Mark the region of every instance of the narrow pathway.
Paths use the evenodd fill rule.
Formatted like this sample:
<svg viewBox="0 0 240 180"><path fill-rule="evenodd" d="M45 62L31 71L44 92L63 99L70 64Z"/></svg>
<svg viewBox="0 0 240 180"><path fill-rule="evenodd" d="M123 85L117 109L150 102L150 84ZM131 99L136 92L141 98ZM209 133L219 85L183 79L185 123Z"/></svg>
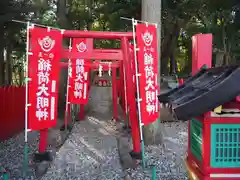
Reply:
<svg viewBox="0 0 240 180"><path fill-rule="evenodd" d="M117 147L117 142L113 132L115 128L111 127L110 122L102 121L93 117L88 116L84 121L77 123L73 129L71 134L59 151L56 156L52 165L49 169L47 173L43 176L42 180L67 180L65 179L74 180L74 179L81 180L108 180L121 179L122 175L122 171L121 167L119 163L119 159Z"/></svg>
<svg viewBox="0 0 240 180"><path fill-rule="evenodd" d="M90 180L120 180L123 176L118 153L116 136L116 127L114 122L112 122L111 101L111 87L98 87L92 86L90 92L88 109L90 110L84 121L76 122L71 134L66 141L57 154L55 159L48 171L43 177L42 180Z"/></svg>

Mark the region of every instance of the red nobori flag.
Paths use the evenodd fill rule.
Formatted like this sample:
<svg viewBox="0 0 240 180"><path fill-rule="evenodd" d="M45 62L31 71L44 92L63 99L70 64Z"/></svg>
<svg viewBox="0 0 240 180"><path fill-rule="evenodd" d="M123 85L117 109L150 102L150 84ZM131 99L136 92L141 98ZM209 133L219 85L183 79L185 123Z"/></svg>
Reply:
<svg viewBox="0 0 240 180"><path fill-rule="evenodd" d="M29 55L28 75L30 79L28 83L28 100L29 98L28 104L30 104L28 111L28 116L29 124L28 128L32 130L39 130L52 127L56 125L57 119L58 92L58 86L60 63L60 54L62 43L62 36L61 31L57 30L49 30L45 28L34 27L31 31L31 39L30 37L31 51L32 55Z"/></svg>
<svg viewBox="0 0 240 180"><path fill-rule="evenodd" d="M158 67L158 59L157 38L157 29L155 25L137 24L136 26L136 30L137 48L139 48L137 55L138 59L138 65L139 73L142 75L139 77L140 95L141 100L142 98L141 105L142 122L146 125L150 123L155 121L158 117L158 112L159 110L157 97L158 93L158 82L157 78L158 72L157 66Z"/></svg>
<svg viewBox="0 0 240 180"><path fill-rule="evenodd" d="M88 97L89 75L90 67L86 66L85 65L85 60L80 57L78 58L80 59L72 59L71 62L71 66L69 76L69 83L70 87L69 90L69 102L73 104L87 104L88 102ZM72 45L72 52L79 52L79 53L88 51L87 50L87 39L77 38L73 38Z"/></svg>

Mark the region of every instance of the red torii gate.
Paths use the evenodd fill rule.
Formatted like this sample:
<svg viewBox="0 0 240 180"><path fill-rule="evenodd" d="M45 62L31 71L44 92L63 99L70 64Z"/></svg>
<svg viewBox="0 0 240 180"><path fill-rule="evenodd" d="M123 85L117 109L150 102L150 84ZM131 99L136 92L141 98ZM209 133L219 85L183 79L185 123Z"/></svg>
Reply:
<svg viewBox="0 0 240 180"><path fill-rule="evenodd" d="M127 106L129 106L129 116L131 123L132 130L133 150L134 151L130 154L136 157L140 157L140 153L141 149L140 144L140 135L138 121L137 110L136 105L135 94L136 90L133 88L135 87L133 83L134 69L131 68L130 54L129 47L129 40L133 40L133 33L129 32L102 32L71 30L65 30L63 34L63 38L87 38L87 46L92 47L85 52L77 53L79 52L69 52L69 49L63 48L61 52L61 56L66 59L77 58L81 57L87 61L85 65L90 67L94 69L99 66L99 62L90 62L92 59L97 60L112 60L117 62L112 62L111 66L112 70L112 78L113 112L113 118L117 119L118 114L117 109L117 93L116 68L120 68L121 87L124 87L124 74L123 67L125 68L126 77ZM93 49L93 40L96 39L116 39L121 40L121 49ZM109 67L107 63L101 63L103 69L108 69ZM65 67L69 66L67 62L62 62L60 66ZM124 88L122 90L122 95L124 98ZM79 115L83 117L83 114Z"/></svg>

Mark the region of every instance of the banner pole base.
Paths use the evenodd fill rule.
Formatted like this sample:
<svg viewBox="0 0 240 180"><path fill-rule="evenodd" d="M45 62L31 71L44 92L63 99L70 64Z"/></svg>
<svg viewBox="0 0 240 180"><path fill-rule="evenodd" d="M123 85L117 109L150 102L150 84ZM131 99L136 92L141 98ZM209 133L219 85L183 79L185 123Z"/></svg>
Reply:
<svg viewBox="0 0 240 180"><path fill-rule="evenodd" d="M60 128L60 131L65 131L66 127L64 123ZM67 125L67 130L71 130L71 126L69 125Z"/></svg>
<svg viewBox="0 0 240 180"><path fill-rule="evenodd" d="M9 174L5 173L3 175L3 180L8 180L8 175Z"/></svg>
<svg viewBox="0 0 240 180"><path fill-rule="evenodd" d="M131 128L131 127L124 125L123 128L123 130L125 130L129 133L130 133L132 129Z"/></svg>
<svg viewBox="0 0 240 180"><path fill-rule="evenodd" d="M24 149L24 160L23 169L23 173L24 177L26 177L28 172L28 144L29 143L25 142Z"/></svg>
<svg viewBox="0 0 240 180"><path fill-rule="evenodd" d="M35 153L34 158L34 162L41 163L39 162L48 161L52 161L53 159L52 154L51 153L46 151L47 152L43 152Z"/></svg>
<svg viewBox="0 0 240 180"><path fill-rule="evenodd" d="M142 164L143 168L145 168L145 164L146 166L145 161L145 156L144 158L145 151L144 142L142 139L141 144L141 148L142 152L141 150Z"/></svg>
<svg viewBox="0 0 240 180"><path fill-rule="evenodd" d="M7 171L4 168L0 168L0 175L2 175L3 178L3 180L8 180L8 174ZM1 177L1 176L0 176Z"/></svg>
<svg viewBox="0 0 240 180"><path fill-rule="evenodd" d="M157 178L156 173L156 167L154 165L152 168L152 180L156 180L156 176Z"/></svg>
<svg viewBox="0 0 240 180"><path fill-rule="evenodd" d="M123 123L125 123L123 127L122 126L123 130L125 130L129 133L131 133L132 129L129 122L129 113L126 113L126 121Z"/></svg>
<svg viewBox="0 0 240 180"><path fill-rule="evenodd" d="M132 151L129 153L132 158L135 159L141 160L142 158L142 153L140 152L136 152Z"/></svg>
<svg viewBox="0 0 240 180"><path fill-rule="evenodd" d="M128 112L126 113L125 122L124 129L128 129L131 128L129 122L129 113Z"/></svg>

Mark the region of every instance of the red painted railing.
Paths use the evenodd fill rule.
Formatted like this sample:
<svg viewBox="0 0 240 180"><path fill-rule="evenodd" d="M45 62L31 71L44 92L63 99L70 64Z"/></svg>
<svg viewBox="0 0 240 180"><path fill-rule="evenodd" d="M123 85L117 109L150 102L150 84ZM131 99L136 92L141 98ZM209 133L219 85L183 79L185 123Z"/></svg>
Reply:
<svg viewBox="0 0 240 180"><path fill-rule="evenodd" d="M6 140L22 131L24 128L24 119L25 115L24 111L25 107L25 87L21 87L9 86L7 87L0 87L0 141L5 140Z"/></svg>

